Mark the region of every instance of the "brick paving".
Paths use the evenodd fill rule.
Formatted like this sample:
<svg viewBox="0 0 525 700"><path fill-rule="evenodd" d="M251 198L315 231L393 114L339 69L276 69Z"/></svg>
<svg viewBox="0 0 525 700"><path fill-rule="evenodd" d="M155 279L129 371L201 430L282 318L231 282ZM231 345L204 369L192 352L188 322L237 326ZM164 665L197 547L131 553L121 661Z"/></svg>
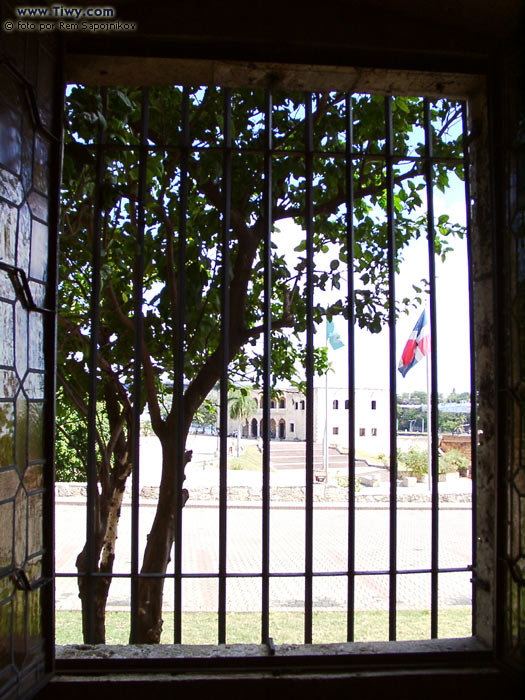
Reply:
<svg viewBox="0 0 525 700"><path fill-rule="evenodd" d="M218 507L192 504L184 509L183 569L185 573L218 573ZM258 573L261 569L261 511L258 503L245 507L233 507L228 511L227 570L233 573ZM276 573L301 573L304 569L305 509L298 504L294 507L275 507L271 515L271 572ZM340 505L314 509L314 572L345 572L347 565L347 510ZM355 564L358 571L378 572L388 570L389 514L387 508L357 508L356 524ZM406 570L430 567L430 510L426 507L402 509L398 510L398 568ZM469 506L440 509L440 532L439 563L441 567L465 567L471 562L471 514ZM80 504L63 499L56 507L56 548L57 572L75 572L75 559L82 546L85 529L85 508ZM355 610L384 610L388 608L388 576L380 574L356 576ZM403 609L430 609L430 574L407 574L398 576L398 608ZM304 577L272 577L270 586L271 608L276 610L301 611L304 605ZM346 610L347 580L345 576L314 577L314 610ZM227 604L230 611L260 611L261 585L260 577L228 579ZM183 609L187 611L215 611L217 607L217 579L186 579L183 584ZM471 601L470 572L441 574L439 578L439 606L469 605ZM129 536L131 507L123 505L115 566L115 573L124 573L130 570ZM57 609L80 609L75 578L57 580ZM129 609L129 580L114 579L108 603L108 609ZM142 550L155 512L154 504L147 504L140 507L140 539ZM165 610L172 609L173 584L167 580L164 599Z"/></svg>

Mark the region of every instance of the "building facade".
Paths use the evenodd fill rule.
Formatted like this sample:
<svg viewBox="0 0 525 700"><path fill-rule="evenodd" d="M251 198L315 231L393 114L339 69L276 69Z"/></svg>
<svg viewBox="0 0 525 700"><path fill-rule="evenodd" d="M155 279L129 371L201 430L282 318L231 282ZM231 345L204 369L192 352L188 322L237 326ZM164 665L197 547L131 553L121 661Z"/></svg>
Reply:
<svg viewBox="0 0 525 700"><path fill-rule="evenodd" d="M360 449L377 453L387 452L389 448L389 405L388 393L385 389L371 388L358 388L355 392L355 432L356 446ZM314 392L314 442L323 444L326 424L328 444L347 448L349 443L349 412L351 405L347 388L343 387L315 387ZM292 387L282 390L278 397L271 399L270 439L284 441L306 441L306 397L298 390ZM263 400L261 390L254 389L252 394L256 408L242 420L242 437L256 439L262 437L263 421ZM238 420L229 418L228 429L229 434L236 432L239 424Z"/></svg>

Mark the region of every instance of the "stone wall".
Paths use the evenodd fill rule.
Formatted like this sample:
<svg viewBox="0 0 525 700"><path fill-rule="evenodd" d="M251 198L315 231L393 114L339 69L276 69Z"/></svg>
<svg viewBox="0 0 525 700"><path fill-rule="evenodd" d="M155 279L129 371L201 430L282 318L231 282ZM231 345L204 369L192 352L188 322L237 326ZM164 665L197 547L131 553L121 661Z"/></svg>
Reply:
<svg viewBox="0 0 525 700"><path fill-rule="evenodd" d="M446 452L453 449L459 450L461 453L471 461L471 435L462 436L446 435L441 438L439 445L440 449Z"/></svg>
<svg viewBox="0 0 525 700"><path fill-rule="evenodd" d="M275 486L270 489L271 493L270 498L274 504L290 504L290 507L301 507L305 502L305 486ZM319 484L314 486L314 503L324 503L343 504L348 501L348 490L344 487L329 485ZM261 488L248 486L231 486L226 489L229 503L257 503L262 501ZM215 486L191 488L189 506L204 503L218 506L219 500L219 487ZM78 482L56 483L56 498L78 499L85 500L87 488L85 483ZM429 492L416 492L408 488L398 490L398 503L430 503L431 498ZM390 500L389 493L376 491L371 493L356 493L356 502L363 504L388 504ZM444 493L439 496L440 503L471 503L471 493ZM159 487L143 487L140 492L140 499L147 502L158 499ZM128 489L125 496L124 503L130 504L130 490Z"/></svg>

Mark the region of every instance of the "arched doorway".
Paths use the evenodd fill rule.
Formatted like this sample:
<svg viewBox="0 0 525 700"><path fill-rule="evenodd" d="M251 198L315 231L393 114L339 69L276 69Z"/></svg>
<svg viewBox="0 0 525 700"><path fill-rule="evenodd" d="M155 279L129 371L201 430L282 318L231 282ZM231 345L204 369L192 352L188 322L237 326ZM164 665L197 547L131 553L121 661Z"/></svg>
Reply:
<svg viewBox="0 0 525 700"><path fill-rule="evenodd" d="M257 438L258 436L258 422L256 418L253 418L251 422L251 437L253 438Z"/></svg>
<svg viewBox="0 0 525 700"><path fill-rule="evenodd" d="M275 439L276 437L276 423L275 419L271 419L270 424L270 439Z"/></svg>
<svg viewBox="0 0 525 700"><path fill-rule="evenodd" d="M286 437L286 424L283 418L279 422L279 439L283 441Z"/></svg>

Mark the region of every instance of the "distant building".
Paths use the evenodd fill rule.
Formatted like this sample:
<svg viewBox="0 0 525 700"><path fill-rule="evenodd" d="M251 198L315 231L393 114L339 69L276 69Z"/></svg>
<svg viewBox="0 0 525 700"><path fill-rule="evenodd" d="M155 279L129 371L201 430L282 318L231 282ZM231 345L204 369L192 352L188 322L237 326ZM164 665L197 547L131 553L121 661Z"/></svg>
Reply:
<svg viewBox="0 0 525 700"><path fill-rule="evenodd" d="M384 389L360 388L355 390L355 435L357 447L377 453L389 451L389 393ZM316 387L313 394L314 408L314 442L322 443L324 439L326 405L328 409L328 417L327 428L329 444L348 448L349 411L351 404L347 388L328 388L327 402L324 387ZM306 441L306 398L298 389L288 388L281 391L278 398L272 399L270 426L270 439L289 441ZM261 390L253 390L252 394L258 406L243 421L242 436L246 438L258 438L262 436L263 407ZM238 431L238 420L229 418L228 433Z"/></svg>

